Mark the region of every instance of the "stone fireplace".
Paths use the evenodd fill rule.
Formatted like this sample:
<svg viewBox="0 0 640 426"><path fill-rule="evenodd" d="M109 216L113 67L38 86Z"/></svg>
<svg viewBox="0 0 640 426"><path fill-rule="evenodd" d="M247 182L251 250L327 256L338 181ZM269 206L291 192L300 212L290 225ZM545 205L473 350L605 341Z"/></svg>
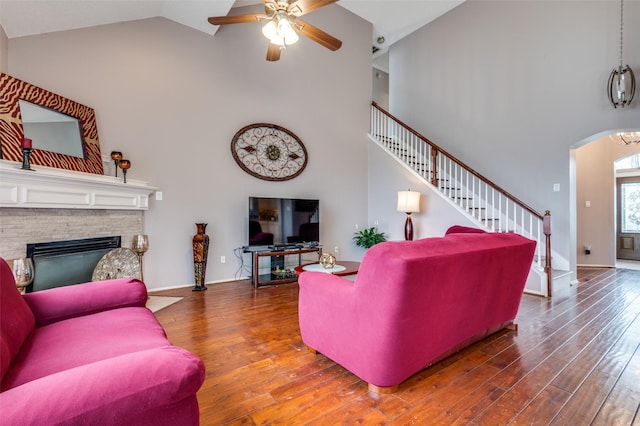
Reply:
<svg viewBox="0 0 640 426"><path fill-rule="evenodd" d="M111 236L121 236L122 247L129 247L134 234L144 234L144 211L148 209L148 197L156 189L147 183L128 179L125 185L121 178L55 169L39 166L32 166L36 171L21 170L18 163L0 160L0 256L6 259L25 257L27 244Z"/></svg>

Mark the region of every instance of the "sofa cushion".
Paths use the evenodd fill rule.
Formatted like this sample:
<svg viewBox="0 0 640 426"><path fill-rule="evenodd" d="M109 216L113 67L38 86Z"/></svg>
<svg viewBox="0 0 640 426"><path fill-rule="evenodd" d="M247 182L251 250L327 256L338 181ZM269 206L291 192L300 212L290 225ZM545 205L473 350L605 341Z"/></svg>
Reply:
<svg viewBox="0 0 640 426"><path fill-rule="evenodd" d="M14 278L11 269L4 259L0 258L0 381L2 381L9 368L10 365L20 350L23 343L34 328L35 322L34 316L16 287Z"/></svg>
<svg viewBox="0 0 640 426"><path fill-rule="evenodd" d="M42 377L73 368L125 354L170 345L162 328L151 311L142 307L131 307L101 312L91 315L68 319L35 329L25 342L2 382L2 392Z"/></svg>

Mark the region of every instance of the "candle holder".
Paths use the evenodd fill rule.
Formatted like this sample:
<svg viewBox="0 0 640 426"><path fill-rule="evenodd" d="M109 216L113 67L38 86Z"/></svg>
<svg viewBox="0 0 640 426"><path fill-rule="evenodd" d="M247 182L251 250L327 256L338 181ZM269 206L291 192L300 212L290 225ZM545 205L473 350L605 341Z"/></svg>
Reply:
<svg viewBox="0 0 640 426"><path fill-rule="evenodd" d="M122 169L124 178L124 182L126 185L127 181L126 178L127 170L131 167L131 163L129 160L125 159L120 159L119 162L119 167Z"/></svg>
<svg viewBox="0 0 640 426"><path fill-rule="evenodd" d="M15 281L17 287L21 293L24 293L27 286L31 284L34 278L34 267L33 263L31 259L27 257L8 260L8 264L10 265Z"/></svg>
<svg viewBox="0 0 640 426"><path fill-rule="evenodd" d="M24 170L29 170L33 171L30 166L30 154L32 150L32 140L28 138L22 138L21 143L21 148L23 155L23 160L21 168Z"/></svg>
<svg viewBox="0 0 640 426"><path fill-rule="evenodd" d="M143 281L143 274L142 257L148 249L148 235L134 235L131 246L131 249L137 254L139 262L140 270L140 280Z"/></svg>
<svg viewBox="0 0 640 426"><path fill-rule="evenodd" d="M111 157L114 161L115 165L115 177L117 177L117 172L119 164L119 162L122 158L123 157L122 152L116 151L112 151L111 153Z"/></svg>
<svg viewBox="0 0 640 426"><path fill-rule="evenodd" d="M26 170L34 171L35 170L30 167L30 156L32 149L30 148L24 148L23 146L22 151L23 155L23 159L21 169Z"/></svg>

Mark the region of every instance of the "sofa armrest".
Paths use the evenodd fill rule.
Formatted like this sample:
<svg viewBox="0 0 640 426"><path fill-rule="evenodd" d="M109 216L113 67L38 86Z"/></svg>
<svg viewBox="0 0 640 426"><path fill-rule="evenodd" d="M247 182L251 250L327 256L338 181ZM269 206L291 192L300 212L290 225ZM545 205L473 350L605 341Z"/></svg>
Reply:
<svg viewBox="0 0 640 426"><path fill-rule="evenodd" d="M333 337L345 333L350 333L355 330L352 326L360 322L356 296L356 282L334 275L321 272L303 272L299 277L299 319L303 340L308 345L315 349L314 335L323 334L316 328L323 328L340 331L335 333Z"/></svg>
<svg viewBox="0 0 640 426"><path fill-rule="evenodd" d="M336 275L320 272L316 272L306 271L299 275L298 282L304 300L307 295L320 305L326 303L330 305L335 305L348 300L352 297L355 290L356 282Z"/></svg>
<svg viewBox="0 0 640 426"><path fill-rule="evenodd" d="M37 325L40 326L63 320L108 310L126 307L144 307L147 300L147 291L144 283L136 279L127 278L93 282L61 287L25 294L24 298L34 315Z"/></svg>
<svg viewBox="0 0 640 426"><path fill-rule="evenodd" d="M0 393L0 405L2 412L1 425L77 424L98 425L147 424L155 412L194 396L202 384L205 376L203 362L194 354L175 346L168 346L119 356L46 376ZM165 419L161 424L170 424L177 419ZM191 424L197 424L197 415Z"/></svg>

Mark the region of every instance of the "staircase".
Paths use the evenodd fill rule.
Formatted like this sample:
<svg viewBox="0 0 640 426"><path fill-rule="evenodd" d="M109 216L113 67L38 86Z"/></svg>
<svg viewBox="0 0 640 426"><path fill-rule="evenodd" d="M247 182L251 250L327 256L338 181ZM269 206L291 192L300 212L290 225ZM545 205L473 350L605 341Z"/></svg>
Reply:
<svg viewBox="0 0 640 426"><path fill-rule="evenodd" d="M515 232L537 242L536 252L525 291L534 294L550 297L552 292L551 277L550 212L546 211L544 215L531 208L503 189L478 173L381 108L373 101L371 111L370 138L396 159L412 170L416 174L429 186L457 209L463 212L480 227L493 232Z"/></svg>

